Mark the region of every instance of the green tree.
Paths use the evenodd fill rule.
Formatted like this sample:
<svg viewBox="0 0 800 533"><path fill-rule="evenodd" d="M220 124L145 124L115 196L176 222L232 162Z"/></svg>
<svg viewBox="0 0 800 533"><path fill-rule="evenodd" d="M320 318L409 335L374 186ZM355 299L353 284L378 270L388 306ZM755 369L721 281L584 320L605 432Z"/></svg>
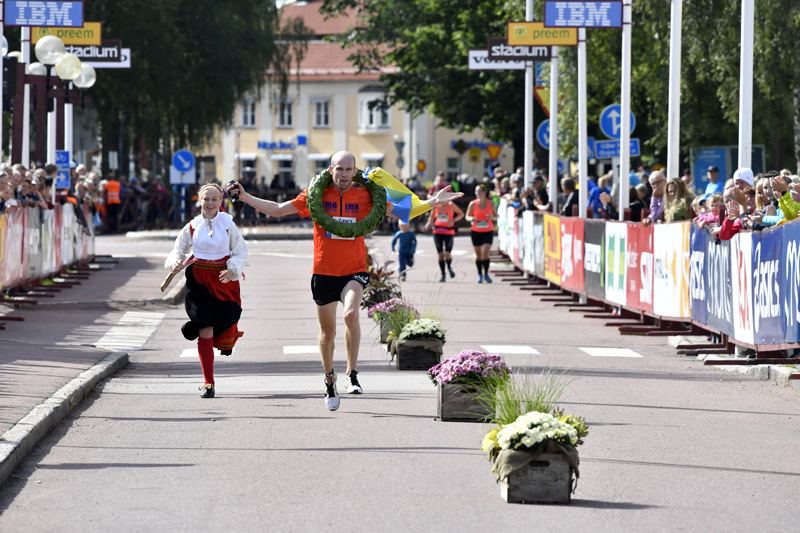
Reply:
<svg viewBox="0 0 800 533"><path fill-rule="evenodd" d="M485 48L486 38L505 35L507 20L524 20L525 0L323 0L322 10L333 17L357 6L358 14L351 31L339 39L353 50L352 60L360 69L392 64L398 69L381 77L390 100L402 103L411 113L430 109L447 127L482 128L493 140L511 140L516 147L522 146L524 73L516 71L468 71L467 58L469 48ZM683 48L681 102L681 141L683 165L688 165L690 147L738 143L740 6L738 2L709 0L683 3ZM800 160L800 76L797 33L799 8L795 0L763 0L756 11L753 110L753 143L767 145L768 167L779 168ZM640 137L648 157L665 163L667 136L670 2L650 0L633 3L631 104L638 121L634 137ZM620 100L621 29L591 29L587 31L587 106L589 135L599 135L596 124L602 108ZM577 156L577 52L575 47L560 47L560 146L565 156ZM537 1L535 15L541 21L542 3ZM519 165L523 151L517 149Z"/></svg>
<svg viewBox="0 0 800 533"><path fill-rule="evenodd" d="M132 49L132 69L98 70L98 81L89 93L98 111L104 151L122 149L121 168L127 168L126 150L132 143L137 152L143 146L149 153L158 153L166 169L174 149L185 147L203 147L218 129L230 124L239 101L248 94L256 95L267 80L267 73L272 71L274 80L285 86L287 79L287 43L280 44L279 14L273 2L261 0L168 0L160 3L147 0L95 0L86 3L86 19L103 21L103 36L107 39L121 39L124 46ZM303 30L295 25L286 28L286 39L305 38Z"/></svg>

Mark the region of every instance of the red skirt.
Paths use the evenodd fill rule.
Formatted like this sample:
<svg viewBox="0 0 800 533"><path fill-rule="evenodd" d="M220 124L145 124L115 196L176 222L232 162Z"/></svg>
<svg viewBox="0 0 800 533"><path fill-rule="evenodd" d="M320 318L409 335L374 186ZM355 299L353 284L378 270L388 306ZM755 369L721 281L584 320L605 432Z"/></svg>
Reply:
<svg viewBox="0 0 800 533"><path fill-rule="evenodd" d="M227 268L226 264L228 257L217 260L198 260L186 268L186 286L185 307L190 320L182 329L185 337L192 340L199 336L199 330L206 327L214 327L214 346L221 350L231 350L242 333L237 329L242 310L241 306L240 285L238 281L230 281L224 284L219 280L220 273Z"/></svg>

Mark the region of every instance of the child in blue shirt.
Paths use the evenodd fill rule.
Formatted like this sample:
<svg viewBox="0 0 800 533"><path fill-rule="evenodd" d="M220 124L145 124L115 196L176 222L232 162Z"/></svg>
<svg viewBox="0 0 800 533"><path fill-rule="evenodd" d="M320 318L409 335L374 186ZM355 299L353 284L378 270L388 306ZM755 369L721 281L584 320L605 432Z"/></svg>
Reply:
<svg viewBox="0 0 800 533"><path fill-rule="evenodd" d="M400 230L394 235L392 242L392 252L394 252L396 243L399 241L398 258L399 256L399 279L404 282L406 278L405 271L407 267L413 267L414 261L414 256L417 242L415 234L409 228L409 224L399 223Z"/></svg>

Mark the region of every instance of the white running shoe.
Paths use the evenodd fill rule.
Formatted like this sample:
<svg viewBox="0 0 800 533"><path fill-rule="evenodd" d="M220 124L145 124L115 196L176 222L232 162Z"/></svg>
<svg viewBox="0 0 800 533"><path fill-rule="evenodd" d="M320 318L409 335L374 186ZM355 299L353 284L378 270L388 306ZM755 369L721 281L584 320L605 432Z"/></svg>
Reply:
<svg viewBox="0 0 800 533"><path fill-rule="evenodd" d="M340 405L340 399L337 390L337 386L336 382L337 378L336 374L334 372L333 378L333 382L329 383L324 380L326 390L324 397L326 406L328 410L333 411L337 410Z"/></svg>
<svg viewBox="0 0 800 533"><path fill-rule="evenodd" d="M349 374L346 375L345 386L346 384L346 390L348 394L363 394L363 390L359 382L357 377L358 371L353 369Z"/></svg>

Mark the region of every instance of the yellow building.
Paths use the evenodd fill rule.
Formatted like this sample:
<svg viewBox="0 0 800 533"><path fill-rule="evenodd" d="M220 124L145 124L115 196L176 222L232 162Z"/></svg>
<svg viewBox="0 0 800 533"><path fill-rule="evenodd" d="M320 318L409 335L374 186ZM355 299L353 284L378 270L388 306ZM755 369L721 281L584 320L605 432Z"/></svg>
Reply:
<svg viewBox="0 0 800 533"><path fill-rule="evenodd" d="M204 158L204 181L214 178L225 182L248 173L260 183L263 179L270 186L276 176L282 187L293 182L299 188L304 188L315 174L328 166L332 154L343 149L355 154L359 168L380 166L402 180L418 174L422 183L431 182L437 171L444 171L451 180L462 172L481 178L492 160L486 146L497 145L482 136L482 131L463 133L438 127L436 118L426 112L413 119L396 104L387 109L370 107L370 103L382 100L385 94L378 71L361 73L346 59L350 52L336 43L322 41L323 36L342 33L352 24L353 17L324 20L319 12L320 0L290 2L282 8L282 19L299 17L314 34L298 70L293 67L287 99L273 102L270 87L240 103L232 128L222 132L218 141ZM504 145L496 159L504 170L513 171L514 152L510 145ZM463 141L460 154L456 147L459 140Z"/></svg>

